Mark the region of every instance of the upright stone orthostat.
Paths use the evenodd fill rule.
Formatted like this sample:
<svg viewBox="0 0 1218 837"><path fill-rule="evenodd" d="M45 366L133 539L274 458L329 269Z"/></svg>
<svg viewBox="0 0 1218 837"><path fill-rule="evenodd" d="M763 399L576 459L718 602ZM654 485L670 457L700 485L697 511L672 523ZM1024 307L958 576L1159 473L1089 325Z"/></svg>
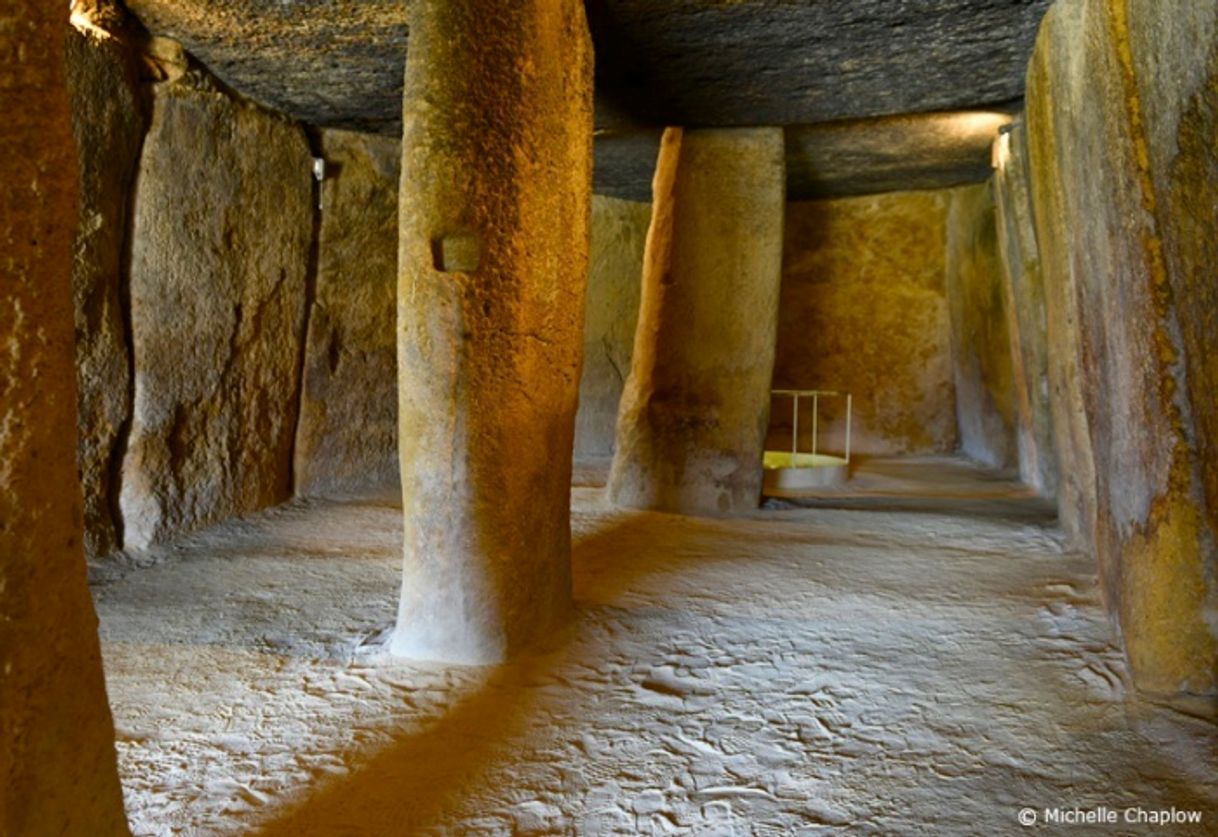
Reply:
<svg viewBox="0 0 1218 837"><path fill-rule="evenodd" d="M574 421L581 364L584 291L588 261L592 147L592 55L582 3L572 0L422 0L411 5L411 42L405 74L398 303L400 453L405 522L403 591L391 651L394 655L472 664L497 662L560 622L570 608L569 492Z"/></svg>
<svg viewBox="0 0 1218 837"><path fill-rule="evenodd" d="M851 450L858 454L880 456L953 452L957 445L957 425L945 261L946 224L953 190L928 190L794 202L787 204L784 228L784 260L773 383L775 388L848 388L852 395ZM820 399L816 429L818 450L825 453L844 452L845 398ZM790 449L793 429L791 399L775 399L769 429L770 449ZM801 450L812 450L813 425L809 402L799 424Z"/></svg>
<svg viewBox="0 0 1218 837"><path fill-rule="evenodd" d="M1027 126L1031 193L1044 274L1050 373L1061 470L1062 518L1097 555L1106 604L1116 616L1136 685L1143 693L1218 696L1218 342L1214 228L1218 223L1218 154L1212 141L1218 128L1218 6L1181 0L1061 0L1051 8L1040 31L1029 74Z"/></svg>
<svg viewBox="0 0 1218 837"><path fill-rule="evenodd" d="M947 289L952 323L952 347L960 450L967 456L990 467L1003 468L1018 464L1016 428L1016 395L1008 314L1003 289L1003 271L992 188L987 183L953 189L948 219L946 266Z"/></svg>
<svg viewBox="0 0 1218 837"><path fill-rule="evenodd" d="M781 278L785 195L784 141L782 128L725 129L690 131L670 127L663 136L655 175L653 213L645 253L642 298L631 369L618 416L617 447L609 484L611 499L619 505L684 513L727 513L757 507L762 483L762 460L776 342L778 298Z"/></svg>
<svg viewBox="0 0 1218 837"><path fill-rule="evenodd" d="M123 461L119 497L126 547L141 547L289 499L312 216L311 154L301 127L259 108L231 99L202 74L193 71L178 82L159 85L140 163L132 222L129 288L134 377L132 424Z"/></svg>
<svg viewBox="0 0 1218 837"><path fill-rule="evenodd" d="M71 281L78 183L64 74L65 8L61 5L0 0L0 107L4 153L0 157L0 401L0 835L128 834L116 768L112 721L106 699L95 616L86 582L81 489L77 474L73 317Z"/></svg>
<svg viewBox="0 0 1218 837"><path fill-rule="evenodd" d="M315 289L309 315L302 376L300 415L296 430L293 475L297 495L353 494L392 495L398 492L396 343L396 309L400 143L396 138L328 130L321 132L320 143L327 167L322 186Z"/></svg>
<svg viewBox="0 0 1218 837"><path fill-rule="evenodd" d="M650 204L595 195L593 199L590 254L584 321L584 360L576 425L574 452L576 462L610 461L614 450L617 411L630 364L638 313L644 248L650 216Z"/></svg>
<svg viewBox="0 0 1218 837"><path fill-rule="evenodd" d="M997 165L994 178L998 227L998 241L1002 258L1004 294L1010 334L1018 419L1017 434L1021 478L1045 497L1056 497L1058 482L1058 469L1051 410L1045 289L1030 193L1026 128L1019 121L996 141L995 152Z"/></svg>
<svg viewBox="0 0 1218 837"><path fill-rule="evenodd" d="M78 456L84 500L85 552L88 557L102 556L122 546L118 510L118 473L132 412L130 335L124 319L125 257L132 191L147 120L138 76L137 55L126 35L110 35L99 29L80 31L68 29L65 66L71 98L71 114L79 167L79 224L74 248L73 289L75 308Z"/></svg>

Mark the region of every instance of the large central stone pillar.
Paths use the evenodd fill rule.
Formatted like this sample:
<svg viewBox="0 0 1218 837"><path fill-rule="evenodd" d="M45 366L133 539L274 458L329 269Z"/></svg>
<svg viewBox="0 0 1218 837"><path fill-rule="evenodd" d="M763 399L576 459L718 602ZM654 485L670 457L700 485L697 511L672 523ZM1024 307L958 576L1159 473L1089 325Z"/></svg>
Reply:
<svg viewBox="0 0 1218 837"><path fill-rule="evenodd" d="M684 513L728 513L757 507L761 490L763 449L769 411L769 392L775 352L785 204L784 136L781 128L732 129L687 131L672 127L664 133L655 174L653 213L646 247L642 299L631 370L619 411L616 454L609 482L610 498L619 505Z"/></svg>
<svg viewBox="0 0 1218 837"><path fill-rule="evenodd" d="M391 652L399 656L474 664L497 662L562 620L570 606L569 490L574 420L582 351L582 321L588 253L591 184L592 74L590 39L580 0L419 0L411 4L411 40L405 76L400 225L398 313L400 449L405 522L403 591Z"/></svg>

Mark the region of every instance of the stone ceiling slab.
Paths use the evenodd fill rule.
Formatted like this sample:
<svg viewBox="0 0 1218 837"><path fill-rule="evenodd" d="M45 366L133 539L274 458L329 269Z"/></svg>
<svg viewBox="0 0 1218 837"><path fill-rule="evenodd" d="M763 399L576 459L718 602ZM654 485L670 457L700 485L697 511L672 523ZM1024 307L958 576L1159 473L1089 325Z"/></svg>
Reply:
<svg viewBox="0 0 1218 837"><path fill-rule="evenodd" d="M1051 0L595 0L586 0L598 60L598 125L611 128L631 124L706 126L796 124L993 105L1021 98L1027 61L1039 21ZM409 2L405 0L128 0L128 5L153 33L178 39L232 89L311 125L390 133L398 132Z"/></svg>
<svg viewBox="0 0 1218 837"><path fill-rule="evenodd" d="M935 189L985 181L992 174L991 150L1001 126L1011 121L1014 112L1008 108L989 111L968 111L910 115L786 127L786 158L789 200L803 200L921 189ZM595 171L597 193L629 200L646 201L651 199L651 185L661 131L655 128L597 132Z"/></svg>
<svg viewBox="0 0 1218 837"><path fill-rule="evenodd" d="M401 0L125 0L128 7L153 34L177 39L226 85L254 101L316 127L332 127L376 133L400 134L402 82L407 39L406 4Z"/></svg>
<svg viewBox="0 0 1218 837"><path fill-rule="evenodd" d="M1012 120L1012 114L1002 110L920 114L786 128L786 144L789 198L798 200L922 189L936 189L986 181L992 174L992 148L1001 127Z"/></svg>
<svg viewBox="0 0 1218 837"><path fill-rule="evenodd" d="M1040 20L1051 0L695 0L589 0L587 5L598 52L597 67L603 125L610 114L637 121L690 126L787 125L996 105L1022 98L1027 64Z"/></svg>

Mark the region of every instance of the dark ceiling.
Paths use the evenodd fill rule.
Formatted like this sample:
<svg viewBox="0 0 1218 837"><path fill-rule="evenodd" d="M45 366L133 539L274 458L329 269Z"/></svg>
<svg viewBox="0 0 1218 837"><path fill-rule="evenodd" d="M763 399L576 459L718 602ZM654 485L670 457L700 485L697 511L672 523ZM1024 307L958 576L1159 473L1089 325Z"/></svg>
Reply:
<svg viewBox="0 0 1218 837"><path fill-rule="evenodd" d="M1039 21L1052 0L586 0L597 56L597 123L603 137L598 144L598 191L637 193L637 171L654 149L654 126L808 125L841 120L936 111L1009 107L1023 96L1025 70ZM129 7L152 33L178 39L227 85L256 101L312 125L394 134L400 130L401 86L408 31L409 3L402 0L128 0Z"/></svg>

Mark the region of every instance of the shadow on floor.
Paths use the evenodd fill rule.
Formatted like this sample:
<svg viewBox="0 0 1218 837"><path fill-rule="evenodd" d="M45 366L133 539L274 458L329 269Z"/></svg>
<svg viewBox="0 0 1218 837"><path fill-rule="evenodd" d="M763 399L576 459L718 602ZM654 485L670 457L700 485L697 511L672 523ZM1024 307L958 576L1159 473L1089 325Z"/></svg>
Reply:
<svg viewBox="0 0 1218 837"><path fill-rule="evenodd" d="M1140 788L1146 805L1215 809L1202 768L1212 759L1206 734L1181 743L1170 718L1119 693L1097 699L1084 687L1087 665L1102 671L1115 660L1097 606L1086 590L1087 560L1061 551L1044 532L1044 506L1018 487L949 460L929 467L903 462L869 486L893 495L825 497L740 519L699 519L611 510L589 488L579 491L573 517L576 621L547 647L498 668L465 671L443 701L418 710L378 704L359 730L347 714L351 693L338 694L324 710L355 734L330 744L346 771L273 793L255 814L265 835L360 835L442 833L466 799L486 799L488 787L515 786L515 771L532 775L528 794L544 790L582 804L588 783L568 782L565 766L596 761L577 737L605 738L606 703L628 696L627 714L644 704L669 738L762 679L770 688L750 714L785 711L774 735L799 751L816 787L851 801L835 814L795 802L791 822L823 827L850 823L875 833L960 826L947 811L939 823L901 805L936 802L919 783L941 784L946 798L979 799L994 809L1017 798L1038 804L1072 804L1065 790L1082 789L1089 804L1111 804L1124 786ZM317 597L305 608L316 621L340 582L351 584L350 529L338 520L355 520L375 569L355 591L356 606L327 617L331 634L352 614L367 619L369 592L387 586L399 545L388 535L393 509L322 507L301 521L293 566ZM732 715L724 741L749 739L740 751L696 734L690 763L700 768L715 743L725 766L710 789L737 784L756 794L757 776L781 775L775 767L750 762L751 778L740 779L738 759L770 756L756 746L772 740ZM207 539L208 549L222 551L230 585L254 587L251 571L283 547L278 534L249 523L232 539ZM737 669L740 680L709 679L714 691L679 694L689 680L653 674L687 658L691 623L709 645L707 670L718 677ZM621 768L610 755L615 770L635 771L620 802L627 811L672 751L656 749L654 727L640 746L642 759ZM245 602L256 590L213 589L214 601L267 622L279 617L285 601ZM502 808L477 822L462 810L462 833L508 833ZM965 831L996 833L1007 820L991 813ZM577 823L575 833L640 833L639 820L601 831ZM205 581L218 568L192 558L180 564ZM795 659L800 680L782 684L778 665ZM1140 724L1145 743L1111 742ZM906 800L885 814L883 794L895 789ZM696 813L705 788L683 789ZM804 680L829 677L829 691L816 691ZM1077 718L1041 734L1056 714ZM577 682L577 670L615 679ZM235 634L216 631L217 643L229 644ZM201 607L200 623L220 608ZM989 499L970 499L970 484ZM541 738L549 750L527 749ZM732 658L717 670L716 655ZM886 784L894 769L902 781Z"/></svg>

